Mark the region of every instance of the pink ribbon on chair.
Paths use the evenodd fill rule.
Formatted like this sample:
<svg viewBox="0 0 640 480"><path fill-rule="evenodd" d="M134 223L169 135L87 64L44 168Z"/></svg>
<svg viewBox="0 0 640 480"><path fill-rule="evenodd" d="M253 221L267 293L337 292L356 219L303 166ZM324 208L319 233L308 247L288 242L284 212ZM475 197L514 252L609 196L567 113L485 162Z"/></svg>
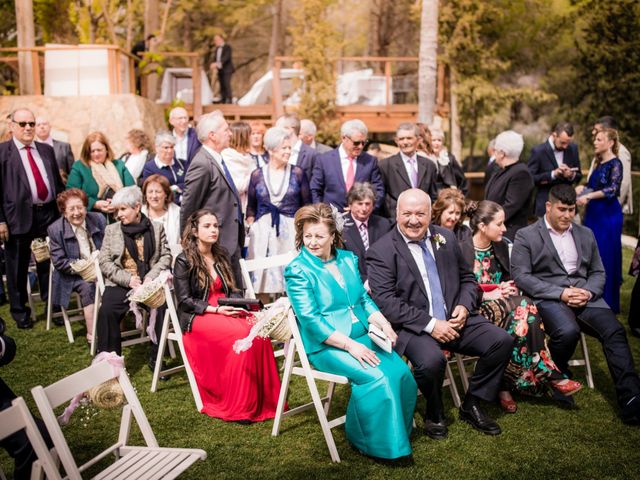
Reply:
<svg viewBox="0 0 640 480"><path fill-rule="evenodd" d="M155 331L155 324L157 320L157 308L152 309L150 309L149 322L148 326L146 330L149 337L154 344L159 343ZM143 323L143 319L142 312L137 302L134 301L130 301L130 309L134 314L136 321L136 328L141 330ZM170 270L162 271L155 281L168 283L171 287L172 277ZM135 290L132 290L128 295L133 295ZM142 284L141 286L137 288L142 288Z"/></svg>
<svg viewBox="0 0 640 480"><path fill-rule="evenodd" d="M92 362L92 365L105 361L111 365L114 376L119 376L124 367L124 357L118 355L114 352L101 352L96 356ZM69 405L65 409L63 413L58 418L58 423L63 426L68 424L71 416L75 410L79 406L82 399L86 394L86 392L82 392L73 397Z"/></svg>

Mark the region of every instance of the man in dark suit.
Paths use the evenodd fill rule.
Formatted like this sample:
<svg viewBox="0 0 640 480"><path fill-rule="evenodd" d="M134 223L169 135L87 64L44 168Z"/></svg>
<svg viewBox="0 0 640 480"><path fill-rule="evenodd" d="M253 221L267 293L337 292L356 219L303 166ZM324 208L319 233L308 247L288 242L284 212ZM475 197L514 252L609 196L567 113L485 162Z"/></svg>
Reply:
<svg viewBox="0 0 640 480"><path fill-rule="evenodd" d="M392 223L386 218L373 214L376 195L370 184L356 182L350 190L347 199L349 210L348 222L345 226L342 234L343 238L344 248L351 251L357 255L359 272L366 289L369 290L365 255L370 246L374 243L391 229Z"/></svg>
<svg viewBox="0 0 640 480"><path fill-rule="evenodd" d="M233 100L231 85L231 76L236 71L232 60L232 48L226 43L222 34L217 34L214 36L215 54L215 60L210 66L210 70L216 69L220 88L221 103L230 104Z"/></svg>
<svg viewBox="0 0 640 480"><path fill-rule="evenodd" d="M486 186L493 175L498 172L500 168L495 161L495 138L489 141L487 148L487 153L489 157L487 165L485 168L484 177L484 185Z"/></svg>
<svg viewBox="0 0 640 480"><path fill-rule="evenodd" d="M36 117L36 137L37 141L48 144L53 147L55 157L63 182L66 183L67 178L75 160L69 143L56 140L51 137L51 126L49 121L44 117Z"/></svg>
<svg viewBox="0 0 640 480"><path fill-rule="evenodd" d="M288 131L290 135L289 139L292 147L292 151L289 160L289 164L298 166L303 170L310 183L316 156L317 158L317 152L301 140L300 135L301 123L298 117L295 113L287 113L277 119L275 126L280 127Z"/></svg>
<svg viewBox="0 0 640 480"><path fill-rule="evenodd" d="M499 134L496 138L494 154L499 170L491 176L485 188L485 199L496 202L503 207L505 215L504 223L506 228L505 236L512 241L517 231L528 224L528 220L530 209L530 200L534 185L532 177L526 165L518 161L524 145L523 136L513 131L506 131Z"/></svg>
<svg viewBox="0 0 640 480"><path fill-rule="evenodd" d="M181 212L181 232L185 228L189 216L198 210L205 208L210 210L216 215L220 229L218 241L221 246L225 248L232 259L232 265L238 286L242 285L239 267L237 260L240 256L240 251L244 244L245 233L240 198L228 168L223 159L221 153L223 149L228 147L231 137L231 131L221 112L217 110L202 116L197 126L198 137L202 144L202 148L198 152L194 158L185 177L185 186L182 198Z"/></svg>
<svg viewBox="0 0 640 480"><path fill-rule="evenodd" d="M636 372L624 329L601 296L605 281L605 273L594 236L591 229L572 223L575 216L576 194L571 185L563 184L552 187L546 206L546 214L537 222L519 231L515 239L511 260L511 274L518 287L535 300L546 331L550 338L549 347L553 360L562 372L569 374L568 363L576 348L581 331L597 338L602 344L606 360L614 382L622 419L625 423L640 424L640 379Z"/></svg>
<svg viewBox="0 0 640 480"><path fill-rule="evenodd" d="M339 210L343 210L346 206L347 193L355 182L367 182L371 184L376 192L376 203L375 208L378 213L384 204L385 192L377 160L363 150L367 142L368 129L362 120L354 119L344 123L341 128L342 143L337 148L318 156L316 159L310 184L313 203L323 202L335 205Z"/></svg>
<svg viewBox="0 0 640 480"><path fill-rule="evenodd" d="M176 107L170 111L169 122L173 129L172 133L176 139L174 150L175 157L188 169L190 163L193 159L200 148L201 144L199 140L195 129L189 126L189 117L187 111L181 107Z"/></svg>
<svg viewBox="0 0 640 480"><path fill-rule="evenodd" d="M31 243L36 238L46 238L48 226L59 217L55 201L56 197L64 188L56 162L53 148L46 144L35 142L35 116L29 109L18 109L11 114L12 139L0 144L0 185L1 191L0 214L0 241L5 242L7 284L11 307L11 313L19 328L31 328L30 310L27 306L27 278L29 263L31 256ZM46 299L48 294L48 281L50 261L36 263L42 299Z"/></svg>
<svg viewBox="0 0 640 480"><path fill-rule="evenodd" d="M367 271L373 299L399 335L394 349L410 360L418 387L426 399L425 434L436 439L443 439L448 435L441 392L447 361L443 350L451 351L480 357L460 411L460 418L484 434L497 435L501 433L499 425L485 414L480 406L480 400L491 402L496 399L504 370L511 353L513 338L504 330L490 323L477 313L478 287L470 266L464 259L454 233L448 230L431 224L431 200L423 190L411 189L400 194L397 207L397 227L378 240L367 252Z"/></svg>
<svg viewBox="0 0 640 480"><path fill-rule="evenodd" d="M402 192L410 188L418 188L424 191L435 201L437 196L436 183L438 172L433 162L417 153L420 131L416 125L411 123L402 123L397 127L395 141L399 148L400 152L387 158L378 164L382 176L386 197L385 202L387 217L395 222L397 199Z"/></svg>
<svg viewBox="0 0 640 480"><path fill-rule="evenodd" d="M537 190L534 213L539 217L545 215L547 197L550 189L556 184L578 184L582 177L577 144L572 142L574 131L572 124L568 122L559 122L545 143L535 146L532 150L528 165L529 170L533 177Z"/></svg>

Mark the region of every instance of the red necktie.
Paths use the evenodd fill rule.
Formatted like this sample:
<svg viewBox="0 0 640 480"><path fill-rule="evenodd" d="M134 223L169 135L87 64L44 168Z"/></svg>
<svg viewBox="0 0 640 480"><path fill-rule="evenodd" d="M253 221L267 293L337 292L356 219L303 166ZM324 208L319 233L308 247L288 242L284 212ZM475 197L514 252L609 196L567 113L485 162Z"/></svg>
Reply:
<svg viewBox="0 0 640 480"><path fill-rule="evenodd" d="M346 181L345 181L347 193L351 188L355 180L355 158L351 157L348 157L349 164L348 167L346 174Z"/></svg>
<svg viewBox="0 0 640 480"><path fill-rule="evenodd" d="M26 150L28 159L32 172L35 181L37 197L42 201L46 200L48 196L48 190L41 173L31 152L32 147L28 145L24 147Z"/></svg>

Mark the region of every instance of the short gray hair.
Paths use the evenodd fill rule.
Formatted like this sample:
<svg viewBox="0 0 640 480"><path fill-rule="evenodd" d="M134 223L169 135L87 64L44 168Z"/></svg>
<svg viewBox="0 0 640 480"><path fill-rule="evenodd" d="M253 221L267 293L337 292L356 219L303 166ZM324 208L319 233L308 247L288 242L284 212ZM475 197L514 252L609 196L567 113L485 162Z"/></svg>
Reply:
<svg viewBox="0 0 640 480"><path fill-rule="evenodd" d="M276 122L276 126L281 127L291 127L296 136L300 134L301 123L299 117L294 113L286 113L278 118Z"/></svg>
<svg viewBox="0 0 640 480"><path fill-rule="evenodd" d="M367 137L368 133L368 129L365 123L358 119L355 119L344 122L341 127L341 136L345 136L350 137L355 133L360 133Z"/></svg>
<svg viewBox="0 0 640 480"><path fill-rule="evenodd" d="M124 205L133 208L138 204L142 205L143 199L142 191L139 187L134 185L122 188L116 192L111 200L111 207L118 207Z"/></svg>
<svg viewBox="0 0 640 480"><path fill-rule="evenodd" d="M200 117L200 119L196 127L197 136L200 142L203 143L207 140L210 132L214 132L220 129L225 119L221 111L220 110L216 110L211 112Z"/></svg>
<svg viewBox="0 0 640 480"><path fill-rule="evenodd" d="M169 132L165 130L162 130L157 133L155 137L155 146L158 147L165 143L170 143L168 144L174 145L176 144L176 140L174 136Z"/></svg>
<svg viewBox="0 0 640 480"><path fill-rule="evenodd" d="M176 116L176 114L180 112L180 113L184 112L187 116L188 117L188 113L185 108L181 107L175 107L170 111L169 116L169 118L170 120Z"/></svg>
<svg viewBox="0 0 640 480"><path fill-rule="evenodd" d="M430 127L429 130L431 134L431 137L437 136L442 138L444 142L445 136L444 132L442 129L433 127Z"/></svg>
<svg viewBox="0 0 640 480"><path fill-rule="evenodd" d="M495 139L495 151L502 151L507 158L518 160L523 149L524 145L524 141L522 135L512 130L508 130L500 133Z"/></svg>
<svg viewBox="0 0 640 480"><path fill-rule="evenodd" d="M396 130L396 135L397 137L399 131L410 131L414 132L415 136L419 137L421 132L419 128L416 124L408 122L404 122L400 124L399 124Z"/></svg>
<svg viewBox="0 0 640 480"><path fill-rule="evenodd" d="M347 197L347 204L350 205L356 201L361 201L366 199L370 199L374 203L375 203L377 196L375 191L372 186L369 182L355 182L349 191Z"/></svg>
<svg viewBox="0 0 640 480"><path fill-rule="evenodd" d="M267 130L263 138L263 144L265 148L269 151L273 151L277 149L281 146L284 141L288 139L290 135L288 131L281 127L273 127Z"/></svg>
<svg viewBox="0 0 640 480"><path fill-rule="evenodd" d="M317 128L315 124L312 120L308 119L302 119L300 123L300 133L302 134L306 134L315 136L317 132Z"/></svg>

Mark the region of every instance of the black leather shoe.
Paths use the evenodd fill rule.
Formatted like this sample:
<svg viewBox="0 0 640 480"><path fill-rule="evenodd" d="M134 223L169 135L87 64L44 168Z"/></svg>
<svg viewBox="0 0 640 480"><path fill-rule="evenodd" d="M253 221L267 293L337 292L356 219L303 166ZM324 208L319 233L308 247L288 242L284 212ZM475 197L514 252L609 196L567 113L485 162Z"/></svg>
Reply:
<svg viewBox="0 0 640 480"><path fill-rule="evenodd" d="M550 389L550 394L552 399L562 408L571 410L572 409L576 409L577 407L574 397L569 395L570 396L563 395L555 389Z"/></svg>
<svg viewBox="0 0 640 480"><path fill-rule="evenodd" d="M443 418L439 423L425 418L424 432L426 435L435 440L445 440L448 436L448 430L446 422Z"/></svg>
<svg viewBox="0 0 640 480"><path fill-rule="evenodd" d="M633 397L633 399L622 408L620 415L623 423L630 425L640 425L640 395Z"/></svg>
<svg viewBox="0 0 640 480"><path fill-rule="evenodd" d="M501 428L496 422L485 414L477 403L473 403L467 407L463 404L460 408L459 413L460 419L471 425L472 427L481 432L488 435L497 435L501 434Z"/></svg>
<svg viewBox="0 0 640 480"><path fill-rule="evenodd" d="M54 317L53 319L53 323L57 326L64 326L64 319L61 317Z"/></svg>
<svg viewBox="0 0 640 480"><path fill-rule="evenodd" d="M154 359L150 359L148 362L148 366L152 373L155 373L156 363L155 357ZM164 375L160 375L159 378L160 381L167 381L169 380L169 376ZM160 370L162 371L162 364Z"/></svg>
<svg viewBox="0 0 640 480"><path fill-rule="evenodd" d="M20 329L29 329L33 328L33 324L34 325L32 321L29 317L25 317L25 318L20 320L16 320L17 328Z"/></svg>

